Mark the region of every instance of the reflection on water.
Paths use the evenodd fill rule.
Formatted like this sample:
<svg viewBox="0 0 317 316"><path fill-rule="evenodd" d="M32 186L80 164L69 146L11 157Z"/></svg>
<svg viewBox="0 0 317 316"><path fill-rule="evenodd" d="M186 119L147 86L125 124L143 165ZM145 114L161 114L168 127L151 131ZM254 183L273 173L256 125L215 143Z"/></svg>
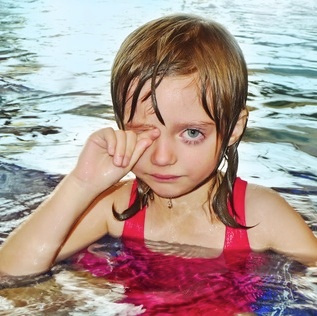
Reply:
<svg viewBox="0 0 317 316"><path fill-rule="evenodd" d="M317 233L317 140L317 108L316 9L316 0L282 0L277 3L273 0L257 3L246 1L187 1L183 0L147 2L143 0L114 2L106 0L74 1L25 0L21 1L0 0L0 216L1 220L0 241L34 209L71 168L87 136L93 131L104 126L115 126L111 106L109 78L113 57L124 37L137 26L155 17L174 12L189 12L211 17L225 24L237 38L245 54L249 68L250 88L248 103L250 110L249 128L240 149L241 161L239 172L242 177L250 181L273 187L282 193L303 216L312 229ZM56 268L52 277L40 276L37 285L6 289L0 291L0 313L19 315L43 311L53 313L57 311L66 315L79 315L83 312L93 312L95 316L106 310L108 315L124 314L135 315L142 313L142 307L116 303L125 295L123 286L94 277L81 271L74 271L67 263ZM264 315L260 308L276 306L276 315L309 315L316 314L316 269L290 269L291 264L284 258L271 254L270 265L257 272L267 296L260 296L258 307L259 315ZM13 285L9 279L3 286Z"/></svg>
<svg viewBox="0 0 317 316"><path fill-rule="evenodd" d="M23 315L81 315L85 314L94 315L140 315L142 311L142 306L134 306L131 304L125 304L115 303L124 295L124 290L123 286L109 283L104 279L93 278L87 273L64 270L46 280L42 280L36 284L31 286L22 286L18 288L5 289L0 291L0 315L12 315L16 316Z"/></svg>
<svg viewBox="0 0 317 316"><path fill-rule="evenodd" d="M233 310L258 315L314 315L316 298L316 285L313 281L316 276L316 270L308 270L281 256L272 253L260 254L254 253L247 257L247 263L239 264L240 258L235 255L234 264L230 269L219 259L184 259L168 255L163 256L158 253L140 250L140 247L132 248L134 241L130 241L130 249L122 245L121 241L106 237L97 244L90 247L89 253L85 251L75 256L76 265L65 263L53 268L52 275L6 281L6 288L0 290L0 303L5 315L12 313L16 315L41 312L54 314L58 312L64 315L80 315L88 312L93 315L156 315L160 313L168 315L197 315L197 310L203 315L233 315ZM168 253L191 250L180 245L162 244L150 244L151 247L168 249ZM194 252L208 251L197 247Z"/></svg>
<svg viewBox="0 0 317 316"><path fill-rule="evenodd" d="M81 1L21 1L16 3L6 0L1 0L0 94L0 130L2 150L7 158L29 167L34 167L57 173L65 173L70 170L85 138L94 130L106 125L114 125L111 109L109 77L113 57L124 37L137 26L152 18L174 12L192 12L214 18L225 24L237 38L245 53L249 68L250 78L249 104L251 111L248 134L244 141L248 143L276 143L290 156L305 153L316 158L316 88L316 21L314 13L317 5L314 0L301 1L300 5L295 1L280 1L278 5L272 0L256 5L243 1L231 1L229 6L225 1L214 1L212 5L207 1L162 1L148 5L143 0L110 2L106 0L89 2ZM246 154L242 146L241 165L243 172L249 164L248 157L253 158L252 172L262 168L262 161L257 160L257 151L247 149ZM279 169L279 157L273 149L267 156L273 169L272 174ZM279 174L280 180L276 179L276 186L284 185L283 175ZM30 159L38 154L47 164ZM305 161L302 165L315 174L316 168L312 169ZM290 164L290 168L297 168L299 164ZM291 180L287 179L288 185L294 185ZM54 163L51 157L57 157ZM63 165L57 162L63 159Z"/></svg>

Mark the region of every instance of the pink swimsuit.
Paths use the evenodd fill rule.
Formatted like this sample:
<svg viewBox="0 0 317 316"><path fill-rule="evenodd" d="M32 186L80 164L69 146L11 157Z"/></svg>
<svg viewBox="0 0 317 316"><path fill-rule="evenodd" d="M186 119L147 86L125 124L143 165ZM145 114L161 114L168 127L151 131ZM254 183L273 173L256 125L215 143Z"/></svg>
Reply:
<svg viewBox="0 0 317 316"><path fill-rule="evenodd" d="M110 257L107 250L104 255L94 254L89 248L79 254L76 261L83 268L89 271L95 276L104 277L109 281L123 284L125 289L125 296L121 302L133 304L137 306L142 305L146 312L142 315L151 316L155 315L164 316L170 315L177 316L187 315L191 316L204 315L230 316L240 312L247 312L252 311L252 305L261 294L257 286L258 278L248 272L253 270L253 262L246 229L235 229L227 227L223 252L218 258L188 258L152 251L146 247L144 239L144 229L146 206L131 218L125 221L122 239L122 245L116 251L115 255ZM239 223L245 225L244 207L245 191L247 183L237 178L234 188L234 201ZM130 202L134 199L137 185L135 180L133 187Z"/></svg>
<svg viewBox="0 0 317 316"><path fill-rule="evenodd" d="M246 229L239 229L228 227L226 227L225 241L224 246L223 252L225 256L228 252L237 251L243 251L250 252L250 247L248 237ZM145 207L131 218L125 221L124 228L122 236L123 240L131 238L134 239L139 239L144 243L144 229L145 221L146 207ZM237 221L242 225L246 225L245 216L245 195L247 184L247 182L239 178L237 178L235 182L233 194L234 201L234 205L237 213ZM130 206L134 200L138 183L134 181L130 199Z"/></svg>

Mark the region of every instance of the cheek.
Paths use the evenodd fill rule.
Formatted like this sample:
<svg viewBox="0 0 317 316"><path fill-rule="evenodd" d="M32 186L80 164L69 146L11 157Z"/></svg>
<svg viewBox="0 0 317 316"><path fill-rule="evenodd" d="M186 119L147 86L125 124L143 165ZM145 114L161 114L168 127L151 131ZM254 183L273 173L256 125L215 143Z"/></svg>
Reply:
<svg viewBox="0 0 317 316"><path fill-rule="evenodd" d="M217 163L217 160L215 156L207 153L205 154L207 155L203 156L201 154L197 154L191 158L187 157L187 165L190 170L195 170L196 173L211 173L214 169Z"/></svg>
<svg viewBox="0 0 317 316"><path fill-rule="evenodd" d="M218 162L219 156L217 151L216 150L215 146L211 146L208 148L204 148L203 150L199 150L188 153L184 156L187 165L190 170L195 170L195 172L200 175L199 176L203 174L207 175L211 174L214 170Z"/></svg>

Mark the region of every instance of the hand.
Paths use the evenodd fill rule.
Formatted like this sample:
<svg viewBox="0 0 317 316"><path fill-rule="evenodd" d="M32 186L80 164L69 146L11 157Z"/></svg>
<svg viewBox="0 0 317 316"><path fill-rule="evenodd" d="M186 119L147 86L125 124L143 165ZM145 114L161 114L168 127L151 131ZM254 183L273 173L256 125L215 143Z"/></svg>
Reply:
<svg viewBox="0 0 317 316"><path fill-rule="evenodd" d="M160 134L158 129L153 129L137 134L132 131L115 130L111 128L106 128L97 131L90 136L79 157L77 165L71 174L83 185L96 194L100 193L116 183L129 172L144 152Z"/></svg>

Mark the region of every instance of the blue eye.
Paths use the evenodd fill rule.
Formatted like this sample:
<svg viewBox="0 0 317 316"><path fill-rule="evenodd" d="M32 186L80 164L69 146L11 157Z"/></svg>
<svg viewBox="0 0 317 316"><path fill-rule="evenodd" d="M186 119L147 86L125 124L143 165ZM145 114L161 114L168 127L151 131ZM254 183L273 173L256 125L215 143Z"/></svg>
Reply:
<svg viewBox="0 0 317 316"><path fill-rule="evenodd" d="M188 144L197 144L204 140L205 136L204 135L200 130L196 129L186 129L183 134L183 138L185 143Z"/></svg>
<svg viewBox="0 0 317 316"><path fill-rule="evenodd" d="M200 134L201 136L201 132L195 129L189 129L186 131L188 136L191 138L197 138Z"/></svg>

